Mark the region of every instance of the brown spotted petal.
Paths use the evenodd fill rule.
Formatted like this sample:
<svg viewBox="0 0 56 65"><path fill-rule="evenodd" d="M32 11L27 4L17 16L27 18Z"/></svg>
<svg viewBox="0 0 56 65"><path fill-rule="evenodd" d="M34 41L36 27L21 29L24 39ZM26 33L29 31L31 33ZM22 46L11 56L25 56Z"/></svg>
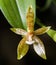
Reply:
<svg viewBox="0 0 56 65"><path fill-rule="evenodd" d="M34 32L35 35L40 35L45 33L52 27L50 26L46 27L43 27L36 30Z"/></svg>
<svg viewBox="0 0 56 65"><path fill-rule="evenodd" d="M10 28L10 30L17 34L22 35L26 35L28 33L24 30L19 28Z"/></svg>
<svg viewBox="0 0 56 65"><path fill-rule="evenodd" d="M38 37L34 36L35 44L34 42L33 47L35 51L38 55L44 59L46 59L45 49L43 43Z"/></svg>
<svg viewBox="0 0 56 65"><path fill-rule="evenodd" d="M25 43L26 39L26 37L24 37L20 42L17 48L17 59L20 60L21 59L25 56L29 49L29 45L28 45Z"/></svg>

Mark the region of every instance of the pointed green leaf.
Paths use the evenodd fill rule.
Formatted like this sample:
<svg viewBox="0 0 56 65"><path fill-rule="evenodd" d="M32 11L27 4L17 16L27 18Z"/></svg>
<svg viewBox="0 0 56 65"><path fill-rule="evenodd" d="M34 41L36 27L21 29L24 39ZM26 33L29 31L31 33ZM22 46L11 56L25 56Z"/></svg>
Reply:
<svg viewBox="0 0 56 65"><path fill-rule="evenodd" d="M14 27L18 27L22 28L23 27L22 23L19 12L17 7L16 2L15 0L0 0L0 8L2 12L10 24L10 25Z"/></svg>
<svg viewBox="0 0 56 65"><path fill-rule="evenodd" d="M56 42L56 31L51 29L46 33Z"/></svg>
<svg viewBox="0 0 56 65"><path fill-rule="evenodd" d="M46 26L48 27L43 27L36 30L35 30L34 34L35 32L35 35L40 35L45 33L52 27L50 26Z"/></svg>
<svg viewBox="0 0 56 65"><path fill-rule="evenodd" d="M25 43L26 39L26 37L24 37L20 42L17 49L17 59L19 60L23 58L25 56L29 49L29 46Z"/></svg>
<svg viewBox="0 0 56 65"><path fill-rule="evenodd" d="M34 14L34 20L35 18L35 11L36 13L35 8L36 8L35 5L36 4L35 1L37 0L16 0L19 12L20 12L21 17L24 28L27 29L26 20L26 14L28 10L29 7L32 6Z"/></svg>
<svg viewBox="0 0 56 65"><path fill-rule="evenodd" d="M34 46L33 47L35 51L38 55L44 59L46 59L45 49L43 43L39 38L35 36L34 39L36 43L32 45Z"/></svg>

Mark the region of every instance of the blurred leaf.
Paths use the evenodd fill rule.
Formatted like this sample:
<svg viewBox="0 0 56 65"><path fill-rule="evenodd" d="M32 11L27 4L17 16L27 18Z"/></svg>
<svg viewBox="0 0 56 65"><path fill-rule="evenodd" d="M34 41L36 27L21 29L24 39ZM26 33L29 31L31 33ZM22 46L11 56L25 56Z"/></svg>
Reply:
<svg viewBox="0 0 56 65"><path fill-rule="evenodd" d="M55 1L56 3L56 0L52 0Z"/></svg>
<svg viewBox="0 0 56 65"><path fill-rule="evenodd" d="M51 29L46 33L56 42L56 31Z"/></svg>
<svg viewBox="0 0 56 65"><path fill-rule="evenodd" d="M35 10L36 6L35 8L36 3L34 2L37 0L16 0L19 12L20 12L21 17L24 28L27 29L26 20L26 14L28 10L29 6L33 5L32 6L34 14L34 19L35 17L35 13L36 11Z"/></svg>
<svg viewBox="0 0 56 65"><path fill-rule="evenodd" d="M39 38L35 36L34 38L36 42L37 43L33 44L34 49L37 54L44 59L46 59L45 49L43 43Z"/></svg>
<svg viewBox="0 0 56 65"><path fill-rule="evenodd" d="M41 8L39 9L42 11L46 10L48 7L49 9L49 7L51 4L53 0L46 0L45 5Z"/></svg>
<svg viewBox="0 0 56 65"><path fill-rule="evenodd" d="M16 6L16 1L14 0L0 0L0 7L2 12L10 24L10 25L14 27L18 27L22 28L23 27L22 23L19 12L18 11L17 4Z"/></svg>
<svg viewBox="0 0 56 65"><path fill-rule="evenodd" d="M24 37L20 42L17 49L17 59L20 60L21 59L25 56L29 49L29 45L28 45L24 42L26 42L26 37Z"/></svg>
<svg viewBox="0 0 56 65"><path fill-rule="evenodd" d="M53 1L56 6L56 0L53 0Z"/></svg>

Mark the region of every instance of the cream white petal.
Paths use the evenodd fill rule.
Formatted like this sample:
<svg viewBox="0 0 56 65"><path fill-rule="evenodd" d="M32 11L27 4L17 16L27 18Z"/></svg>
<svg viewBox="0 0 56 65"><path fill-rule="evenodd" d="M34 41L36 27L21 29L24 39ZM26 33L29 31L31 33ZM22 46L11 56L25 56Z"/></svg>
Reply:
<svg viewBox="0 0 56 65"><path fill-rule="evenodd" d="M10 30L11 30L15 33L21 35L26 35L28 33L24 30L19 28L10 28Z"/></svg>
<svg viewBox="0 0 56 65"><path fill-rule="evenodd" d="M34 36L35 44L34 42L33 47L35 51L38 55L44 59L46 59L45 49L43 43L38 37Z"/></svg>

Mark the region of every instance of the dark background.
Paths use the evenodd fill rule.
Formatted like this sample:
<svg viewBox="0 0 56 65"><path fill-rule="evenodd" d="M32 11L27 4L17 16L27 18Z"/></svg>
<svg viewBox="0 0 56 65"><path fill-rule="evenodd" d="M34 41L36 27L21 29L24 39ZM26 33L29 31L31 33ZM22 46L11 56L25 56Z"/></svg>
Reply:
<svg viewBox="0 0 56 65"><path fill-rule="evenodd" d="M43 40L45 46L46 52L47 60L44 60L37 55L34 51L32 47L31 45L30 48L27 54L24 58L19 61L17 59L17 46L20 40L21 40L21 36L17 35L11 31L10 31L9 27L10 29L11 27L4 16L0 10L0 65L56 65L56 43L46 34L45 34L39 37ZM52 3L48 9L43 12L42 12L39 10L37 10L37 14L38 18L40 18L42 23L44 23L46 25L51 25L52 27L52 29L56 30L56 5L55 5ZM38 28L38 25L35 26Z"/></svg>

